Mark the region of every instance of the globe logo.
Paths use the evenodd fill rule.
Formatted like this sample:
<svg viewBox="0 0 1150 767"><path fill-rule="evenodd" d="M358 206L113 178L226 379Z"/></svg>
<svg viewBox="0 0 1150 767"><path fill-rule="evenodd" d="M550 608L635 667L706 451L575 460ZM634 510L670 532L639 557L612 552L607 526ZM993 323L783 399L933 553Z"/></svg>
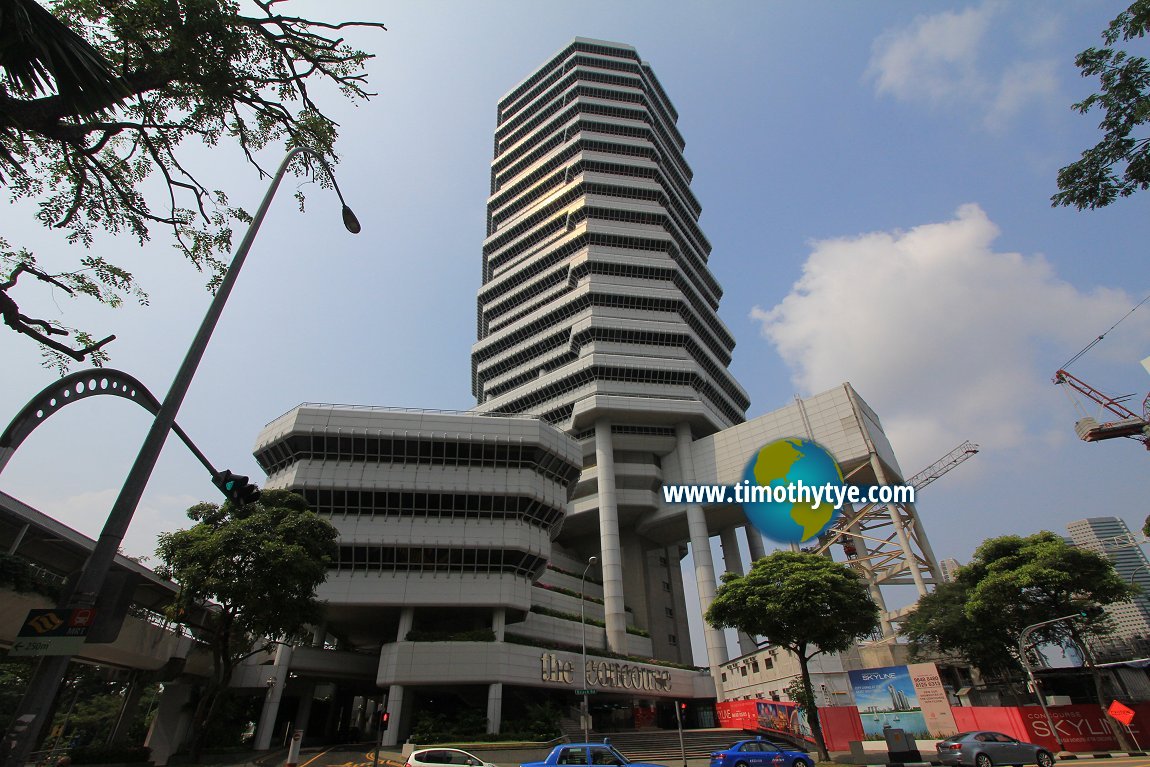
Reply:
<svg viewBox="0 0 1150 767"><path fill-rule="evenodd" d="M821 503L813 506L810 499L795 498L798 483L810 487L831 485L837 487L843 486L842 472L828 450L813 441L801 438L786 438L769 443L751 457L744 472L746 483L771 489L749 501L744 501L742 507L751 524L771 540L782 543L801 543L816 537L830 526L836 515L833 501L824 494ZM780 502L770 495L778 497L789 490L788 498Z"/></svg>

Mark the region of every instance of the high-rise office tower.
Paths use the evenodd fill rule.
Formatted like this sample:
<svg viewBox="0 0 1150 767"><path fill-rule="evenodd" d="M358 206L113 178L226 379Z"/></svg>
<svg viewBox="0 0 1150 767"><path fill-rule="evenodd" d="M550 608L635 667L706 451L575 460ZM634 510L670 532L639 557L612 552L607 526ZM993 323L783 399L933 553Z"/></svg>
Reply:
<svg viewBox="0 0 1150 767"><path fill-rule="evenodd" d="M661 596L648 587L665 581L638 572L652 551L692 538L698 557L710 559L705 527L688 536L685 524L653 534L653 518L659 512L660 458L679 446L743 421L749 398L727 370L735 340L716 315L722 290L706 265L711 247L697 224L701 208L690 190L691 172L683 156L684 141L676 127L677 114L652 71L630 46L578 38L499 101L477 322L478 341L472 349L473 389L481 412L535 414L567 431L583 445L584 469L560 540L572 553L601 555L608 645L617 652L625 646L625 606L654 615ZM634 573L625 578L620 565L625 557Z"/></svg>
<svg viewBox="0 0 1150 767"><path fill-rule="evenodd" d="M1130 601L1109 605L1105 609L1114 621L1115 629L1111 639L1133 645L1138 640L1145 641L1150 635L1150 563L1139 545L1134 541L1124 520L1117 517L1095 517L1071 522L1066 527L1075 546L1104 555L1111 561L1119 577L1142 588L1143 593Z"/></svg>

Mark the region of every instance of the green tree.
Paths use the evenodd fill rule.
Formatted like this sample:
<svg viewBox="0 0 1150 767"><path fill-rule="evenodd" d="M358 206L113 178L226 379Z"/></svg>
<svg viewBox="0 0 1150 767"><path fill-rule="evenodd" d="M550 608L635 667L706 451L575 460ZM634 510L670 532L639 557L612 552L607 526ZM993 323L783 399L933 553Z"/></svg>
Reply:
<svg viewBox="0 0 1150 767"><path fill-rule="evenodd" d="M941 652L957 654L989 675L1006 678L1022 672L1018 643L1025 627L1090 608L1125 601L1138 590L1119 577L1105 556L1071 546L1059 535L1044 531L1027 537L1006 536L985 540L976 551L970 564L960 569L955 581L922 598L901 629L918 655ZM1092 637L1103 636L1111 629L1105 620L1088 621L1065 621L1037 630L1031 635L1038 644L1083 645Z"/></svg>
<svg viewBox="0 0 1150 767"><path fill-rule="evenodd" d="M817 654L845 651L857 640L871 633L879 623L879 612L860 577L850 568L819 555L800 552L778 551L755 562L746 575L724 574L722 584L704 618L716 628L735 628L751 635L764 636L769 643L786 649L798 657L804 694L801 698L820 758L829 759L814 699L809 668L809 660Z"/></svg>
<svg viewBox="0 0 1150 767"><path fill-rule="evenodd" d="M349 27L385 27L375 22L328 23L282 13L283 0L51 0L49 12L34 0L5 0L0 6L0 186L7 187L11 201L34 200L40 222L86 248L78 259L38 263L35 253L0 239L0 300L4 323L40 342L48 364L64 370L70 360L102 361L104 350L86 334L77 334L78 350L53 338L75 331L22 313L15 299L16 280L21 274L115 307L130 295L144 304L148 299L129 271L90 251L96 230L128 234L144 245L155 227L167 231L177 249L200 269L211 272L210 289L219 283L231 245L233 224L251 220L195 169L181 146L235 143L260 176L269 175L254 153L272 143L309 147L335 161L336 126L312 97L332 84L349 100L366 99L364 64L372 56L345 44L340 31ZM311 159L299 157L294 172L309 172Z"/></svg>
<svg viewBox="0 0 1150 767"><path fill-rule="evenodd" d="M172 608L177 619L186 623L202 603L215 603L197 632L212 652L213 672L197 705L193 720L192 753L198 760L208 730L222 706L234 668L246 656L268 649L277 639L297 633L306 624L318 618L320 607L314 591L326 578L328 564L336 552L337 531L328 521L311 511L301 495L281 490L266 490L258 503L241 506L226 501L223 507L204 502L189 509L188 516L197 522L192 528L160 535L157 554L162 563L156 573L180 583L180 594Z"/></svg>
<svg viewBox="0 0 1150 767"><path fill-rule="evenodd" d="M1052 198L1053 205L1096 209L1150 187L1150 134L1144 128L1150 121L1150 60L1116 48L1117 43L1143 39L1150 27L1150 0L1137 0L1116 17L1102 34L1107 47L1086 49L1077 56L1075 62L1084 77L1100 77L1100 90L1072 106L1083 115L1098 106L1104 113L1100 126L1104 136L1095 146L1083 152L1080 159L1059 170L1057 178L1059 190Z"/></svg>

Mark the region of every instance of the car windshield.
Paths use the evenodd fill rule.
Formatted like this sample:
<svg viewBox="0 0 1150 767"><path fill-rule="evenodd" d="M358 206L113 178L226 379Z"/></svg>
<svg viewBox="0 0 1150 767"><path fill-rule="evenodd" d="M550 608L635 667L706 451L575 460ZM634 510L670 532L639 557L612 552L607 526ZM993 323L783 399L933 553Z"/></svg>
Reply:
<svg viewBox="0 0 1150 767"><path fill-rule="evenodd" d="M591 752L591 764L596 765L626 765L631 763L628 760L612 748L607 746L592 746L590 750Z"/></svg>

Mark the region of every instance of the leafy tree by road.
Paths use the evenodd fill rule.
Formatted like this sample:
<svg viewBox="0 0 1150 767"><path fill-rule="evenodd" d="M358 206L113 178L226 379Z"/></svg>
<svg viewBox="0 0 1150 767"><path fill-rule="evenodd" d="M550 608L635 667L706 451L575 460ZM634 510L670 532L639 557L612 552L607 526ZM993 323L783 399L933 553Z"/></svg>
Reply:
<svg viewBox="0 0 1150 767"><path fill-rule="evenodd" d="M6 0L0 4L0 182L12 201L33 200L40 223L85 249L70 258L41 258L27 249L0 239L0 305L6 325L41 342L47 362L63 369L71 359L102 360L104 349L88 335L76 335L80 350L59 339L75 330L42 320L18 304L33 301L35 283L18 290L13 275L22 264L26 278L115 306L129 296L146 304L147 297L130 272L90 249L97 231L126 234L144 244L156 229L165 230L181 253L219 282L231 244L234 224L248 222L248 213L231 205L219 181L202 177L182 147L186 144L214 146L224 142L237 144L258 174L268 174L255 153L267 145L307 146L335 161L336 123L321 110L316 94L333 84L348 100L368 99L364 67L371 55L343 43L342 30L351 27L384 27L371 21L326 22L290 15L283 0L55 0L46 9L34 0ZM306 172L311 161L302 156L293 171Z"/></svg>
<svg viewBox="0 0 1150 767"><path fill-rule="evenodd" d="M1027 537L1009 536L988 539L977 549L970 564L960 569L955 582L941 585L933 593L923 597L902 627L916 654L953 653L979 668L985 674L1004 679L1020 675L1023 669L1018 654L1019 637L1025 627L1075 613L1086 607L1103 606L1128 599L1138 590L1118 576L1110 562L1104 556L1069 545L1061 536L1045 531ZM1110 630L1105 620L1060 622L1036 631L1031 635L1039 644L1066 644L1105 635Z"/></svg>
<svg viewBox="0 0 1150 767"><path fill-rule="evenodd" d="M1119 198L1150 188L1150 87L1150 61L1145 57L1117 47L1120 43L1141 44L1150 28L1150 0L1137 0L1112 21L1102 35L1107 47L1087 49L1077 56L1075 62L1084 77L1100 77L1100 90L1072 106L1084 115L1097 107L1104 113L1100 126L1104 136L1095 146L1083 152L1081 158L1060 170L1057 177L1059 191L1051 198L1055 206L1074 206L1080 209L1105 207Z"/></svg>
<svg viewBox="0 0 1150 767"><path fill-rule="evenodd" d="M797 657L800 665L803 695L798 700L805 710L820 759L829 760L814 698L809 669L809 659L820 653L842 652L875 629L879 621L879 612L860 577L848 567L819 555L800 552L778 551L755 562L746 575L724 574L723 582L704 618L716 628L735 628L748 634L762 636L771 644L790 651Z"/></svg>
<svg viewBox="0 0 1150 767"><path fill-rule="evenodd" d="M163 564L155 572L179 583L181 590L172 610L179 621L196 612L193 607L207 601L217 605L197 634L211 648L214 669L193 716L192 755L198 760L206 732L219 712L235 666L245 657L268 648L278 638L292 635L318 617L320 606L314 591L326 578L328 564L335 554L336 529L326 520L311 511L301 495L281 490L266 490L257 503L241 506L227 502L221 507L206 502L188 509L188 516L197 523L189 529L160 535L157 555Z"/></svg>

